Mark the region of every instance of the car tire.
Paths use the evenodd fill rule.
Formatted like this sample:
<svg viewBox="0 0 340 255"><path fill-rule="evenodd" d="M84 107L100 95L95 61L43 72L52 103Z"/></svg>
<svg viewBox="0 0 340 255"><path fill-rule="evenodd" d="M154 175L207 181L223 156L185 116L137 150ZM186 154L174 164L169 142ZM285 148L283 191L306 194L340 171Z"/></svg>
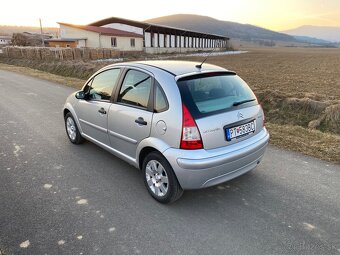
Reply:
<svg viewBox="0 0 340 255"><path fill-rule="evenodd" d="M181 197L183 193L183 189L182 189L172 168L168 161L158 152L150 152L145 158L143 162L142 169L144 182L147 189L151 196L156 200L161 203L167 204L175 201Z"/></svg>
<svg viewBox="0 0 340 255"><path fill-rule="evenodd" d="M81 135L78 128L76 123L71 113L69 111L65 116L64 121L65 119L65 125L66 133L70 141L74 144L80 144L84 142L84 138Z"/></svg>

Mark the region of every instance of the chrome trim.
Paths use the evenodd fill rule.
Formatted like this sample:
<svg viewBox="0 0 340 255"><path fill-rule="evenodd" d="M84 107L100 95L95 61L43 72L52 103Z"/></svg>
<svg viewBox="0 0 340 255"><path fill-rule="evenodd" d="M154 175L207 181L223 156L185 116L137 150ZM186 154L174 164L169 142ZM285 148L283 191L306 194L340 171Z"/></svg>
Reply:
<svg viewBox="0 0 340 255"><path fill-rule="evenodd" d="M92 127L96 129L105 133L107 133L108 130L92 123L86 121L82 119L79 119L79 121Z"/></svg>
<svg viewBox="0 0 340 255"><path fill-rule="evenodd" d="M109 134L113 136L121 139L125 141L129 142L133 144L137 144L137 140L135 140L120 134L112 131L110 130L108 130Z"/></svg>

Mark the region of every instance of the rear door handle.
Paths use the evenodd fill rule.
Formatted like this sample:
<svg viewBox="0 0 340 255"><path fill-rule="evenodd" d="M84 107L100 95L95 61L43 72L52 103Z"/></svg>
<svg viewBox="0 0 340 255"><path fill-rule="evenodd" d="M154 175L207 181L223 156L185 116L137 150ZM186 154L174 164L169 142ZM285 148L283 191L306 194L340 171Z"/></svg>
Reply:
<svg viewBox="0 0 340 255"><path fill-rule="evenodd" d="M147 122L141 117L139 117L139 118L135 120L135 124L136 123L140 125L147 125Z"/></svg>
<svg viewBox="0 0 340 255"><path fill-rule="evenodd" d="M107 113L105 109L103 107L99 109L98 112L102 114L106 114Z"/></svg>

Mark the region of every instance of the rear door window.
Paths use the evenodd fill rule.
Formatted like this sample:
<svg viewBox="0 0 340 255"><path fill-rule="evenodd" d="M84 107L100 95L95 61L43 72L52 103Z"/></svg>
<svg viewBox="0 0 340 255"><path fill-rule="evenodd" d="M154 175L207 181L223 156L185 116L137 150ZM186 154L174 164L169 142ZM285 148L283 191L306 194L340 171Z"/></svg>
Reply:
<svg viewBox="0 0 340 255"><path fill-rule="evenodd" d="M129 70L126 74L118 96L117 102L120 102L126 104L143 108L148 108L148 106L152 84L152 80L151 76L143 72L135 70Z"/></svg>
<svg viewBox="0 0 340 255"><path fill-rule="evenodd" d="M195 118L199 118L217 113L231 110L235 107L241 105L258 104L255 95L249 87L241 78L234 74L227 73L210 73L206 74L202 74L184 78L177 81L181 96L183 101Z"/></svg>

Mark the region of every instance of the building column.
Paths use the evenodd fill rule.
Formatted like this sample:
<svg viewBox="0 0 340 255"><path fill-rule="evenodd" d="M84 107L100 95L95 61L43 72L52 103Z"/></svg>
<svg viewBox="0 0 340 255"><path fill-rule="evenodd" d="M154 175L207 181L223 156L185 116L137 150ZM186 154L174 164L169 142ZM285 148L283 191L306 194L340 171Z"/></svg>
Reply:
<svg viewBox="0 0 340 255"><path fill-rule="evenodd" d="M153 31L150 31L150 47L154 47L154 35Z"/></svg>

